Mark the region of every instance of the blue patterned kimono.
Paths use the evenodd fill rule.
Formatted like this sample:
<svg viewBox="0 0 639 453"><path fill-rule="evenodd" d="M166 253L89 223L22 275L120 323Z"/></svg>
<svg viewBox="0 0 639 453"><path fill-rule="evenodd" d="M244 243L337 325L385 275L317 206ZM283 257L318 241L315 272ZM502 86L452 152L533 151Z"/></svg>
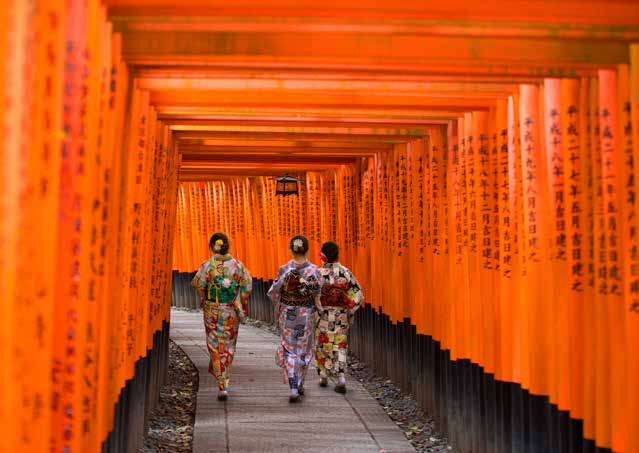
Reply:
<svg viewBox="0 0 639 453"><path fill-rule="evenodd" d="M291 389L296 389L303 385L307 369L313 357L315 298L320 292L320 287L317 267L308 261L300 264L292 260L279 269L278 275L268 292L268 296L278 307L279 314L278 318L281 340L276 353L276 364L284 369Z"/></svg>

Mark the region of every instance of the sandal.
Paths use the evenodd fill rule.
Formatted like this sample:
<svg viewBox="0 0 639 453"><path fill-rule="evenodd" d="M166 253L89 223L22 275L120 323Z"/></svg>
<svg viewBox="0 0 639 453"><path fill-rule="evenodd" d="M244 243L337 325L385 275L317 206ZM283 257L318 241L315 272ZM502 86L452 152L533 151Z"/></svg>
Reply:
<svg viewBox="0 0 639 453"><path fill-rule="evenodd" d="M334 391L341 394L345 394L347 392L345 384L337 384L335 387Z"/></svg>

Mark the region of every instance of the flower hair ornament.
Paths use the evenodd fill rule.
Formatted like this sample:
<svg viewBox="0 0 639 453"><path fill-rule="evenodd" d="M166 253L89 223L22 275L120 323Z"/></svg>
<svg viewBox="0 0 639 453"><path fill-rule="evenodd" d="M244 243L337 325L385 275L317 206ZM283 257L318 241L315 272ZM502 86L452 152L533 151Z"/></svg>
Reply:
<svg viewBox="0 0 639 453"><path fill-rule="evenodd" d="M297 252L303 248L303 241L300 239L295 239L297 240L293 241L293 249L296 253Z"/></svg>
<svg viewBox="0 0 639 453"><path fill-rule="evenodd" d="M328 261L328 259L324 253L320 252L320 259L322 263L327 263Z"/></svg>
<svg viewBox="0 0 639 453"><path fill-rule="evenodd" d="M223 241L222 239L218 239L215 241L214 250L214 251L218 252L221 251L222 246L224 242Z"/></svg>

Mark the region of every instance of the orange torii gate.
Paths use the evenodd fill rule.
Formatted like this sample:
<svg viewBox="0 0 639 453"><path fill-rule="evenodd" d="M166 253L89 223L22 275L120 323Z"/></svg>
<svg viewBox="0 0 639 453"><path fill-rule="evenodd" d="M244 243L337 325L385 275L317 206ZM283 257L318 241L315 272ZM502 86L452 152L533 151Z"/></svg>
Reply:
<svg viewBox="0 0 639 453"><path fill-rule="evenodd" d="M639 453L639 359L639 265L636 201L639 142L639 46L639 4L631 0L564 2L518 0L505 7L499 0L430 2L273 0L265 1L171 0L10 0L0 14L0 53L7 68L0 76L3 120L0 275L3 312L0 342L0 451L97 451L103 448L134 449L142 431L136 425L113 446L114 412L126 386L138 379L143 362L151 360L169 324L170 270L191 271L206 255L206 239L215 228L229 231L237 253L260 279L268 280L285 257L287 237L301 231L309 235L315 251L322 240L338 239L346 260L365 285L369 308L398 324L409 318L417 333L436 343L452 363L469 363L486 375L548 401L547 409L584 424L570 452L596 447L617 452ZM519 428L523 438L497 443L461 431L460 426L481 424L486 414L455 406L459 412L437 415L460 451L495 449L564 451L565 444L542 431L552 427L544 419ZM305 175L300 198L276 198L270 177L285 172Z"/></svg>

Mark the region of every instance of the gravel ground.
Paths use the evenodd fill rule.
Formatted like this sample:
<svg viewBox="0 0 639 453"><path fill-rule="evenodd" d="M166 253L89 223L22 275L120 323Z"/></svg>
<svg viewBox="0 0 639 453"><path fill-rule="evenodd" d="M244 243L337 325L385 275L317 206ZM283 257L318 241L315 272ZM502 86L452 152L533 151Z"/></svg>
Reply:
<svg viewBox="0 0 639 453"><path fill-rule="evenodd" d="M198 385L198 373L196 368L185 353L171 340L169 346L169 365L167 383L161 388L159 405L151 414L148 436L145 440L144 448L139 451L142 453L188 453L192 452L193 433Z"/></svg>
<svg viewBox="0 0 639 453"><path fill-rule="evenodd" d="M390 417L404 433L417 451L427 453L453 451L452 447L448 445L447 440L444 436L438 433L433 419L422 412L417 406L416 400L410 395L403 394L390 380L376 375L374 371L350 354L349 359L349 373L360 382L372 397L376 399ZM274 334L279 334L276 326L248 318L247 324L267 330Z"/></svg>

